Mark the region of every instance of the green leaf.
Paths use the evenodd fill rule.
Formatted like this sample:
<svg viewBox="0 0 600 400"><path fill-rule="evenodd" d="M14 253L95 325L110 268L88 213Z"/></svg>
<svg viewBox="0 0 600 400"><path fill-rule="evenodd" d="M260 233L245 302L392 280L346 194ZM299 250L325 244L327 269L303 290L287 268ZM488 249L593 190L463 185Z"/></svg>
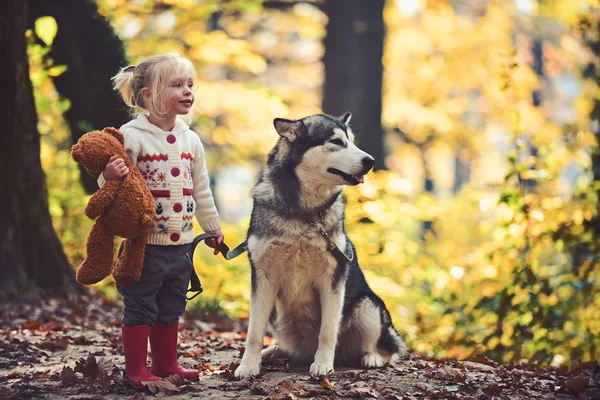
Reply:
<svg viewBox="0 0 600 400"><path fill-rule="evenodd" d="M57 33L58 27L56 21L53 17L49 16L39 17L35 22L35 33L47 46L51 45Z"/></svg>
<svg viewBox="0 0 600 400"><path fill-rule="evenodd" d="M50 67L48 70L48 75L52 77L55 77L60 75L66 71L67 70L67 66L65 65L55 65L57 66Z"/></svg>
<svg viewBox="0 0 600 400"><path fill-rule="evenodd" d="M446 391L451 392L455 392L460 390L460 386L458 385L444 385L443 387Z"/></svg>

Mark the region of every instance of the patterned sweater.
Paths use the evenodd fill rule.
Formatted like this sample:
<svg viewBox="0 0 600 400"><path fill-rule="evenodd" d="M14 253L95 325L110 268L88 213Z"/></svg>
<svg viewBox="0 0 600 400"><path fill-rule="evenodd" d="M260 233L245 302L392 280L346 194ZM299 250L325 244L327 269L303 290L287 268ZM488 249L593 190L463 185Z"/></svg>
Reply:
<svg viewBox="0 0 600 400"><path fill-rule="evenodd" d="M209 179L205 162L204 148L198 136L182 120L178 119L172 131L166 132L148 121L147 115L141 114L136 118L119 128L125 137L124 147L129 156L137 165L156 201L156 223L151 229L148 243L159 245L177 245L191 243L194 237L193 226L194 214L203 230L208 232L221 229L219 217L209 185ZM97 181L100 187L106 182L101 173Z"/></svg>

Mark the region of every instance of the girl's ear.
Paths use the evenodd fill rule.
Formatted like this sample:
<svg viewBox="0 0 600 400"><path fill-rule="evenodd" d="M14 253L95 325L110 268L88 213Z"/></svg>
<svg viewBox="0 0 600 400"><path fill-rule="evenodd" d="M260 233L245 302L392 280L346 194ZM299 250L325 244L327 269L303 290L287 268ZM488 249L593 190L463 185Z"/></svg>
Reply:
<svg viewBox="0 0 600 400"><path fill-rule="evenodd" d="M148 103L150 99L150 89L147 87L143 87L140 93L144 102L144 104L148 104Z"/></svg>

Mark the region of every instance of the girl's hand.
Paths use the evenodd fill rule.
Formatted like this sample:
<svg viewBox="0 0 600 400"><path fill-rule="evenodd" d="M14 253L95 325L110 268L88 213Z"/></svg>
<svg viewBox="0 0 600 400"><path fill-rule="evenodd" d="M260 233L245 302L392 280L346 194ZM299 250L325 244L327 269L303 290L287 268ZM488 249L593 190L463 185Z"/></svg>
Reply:
<svg viewBox="0 0 600 400"><path fill-rule="evenodd" d="M224 239L224 236L221 230L216 230L218 231L206 232L217 235L217 237L215 238L210 238L205 240L205 244L209 247L214 249L214 255L217 255L219 252L218 246L223 243Z"/></svg>
<svg viewBox="0 0 600 400"><path fill-rule="evenodd" d="M105 168L103 172L104 179L107 181L111 181L124 178L128 175L129 170L126 165L124 160L116 155L113 155L110 159Z"/></svg>

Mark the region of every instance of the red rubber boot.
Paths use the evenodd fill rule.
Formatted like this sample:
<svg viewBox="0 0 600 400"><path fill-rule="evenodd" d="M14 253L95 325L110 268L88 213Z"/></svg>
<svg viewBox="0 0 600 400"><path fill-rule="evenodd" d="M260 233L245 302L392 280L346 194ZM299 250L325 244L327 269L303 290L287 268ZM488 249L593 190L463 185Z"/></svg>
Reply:
<svg viewBox="0 0 600 400"><path fill-rule="evenodd" d="M151 372L155 375L161 377L166 377L172 375L179 375L186 379L197 379L199 375L198 370L191 370L182 368L177 360L178 323L170 325L165 325L157 324L150 328L149 333L152 355L152 361Z"/></svg>
<svg viewBox="0 0 600 400"><path fill-rule="evenodd" d="M139 388L145 387L139 382L156 381L161 379L150 372L147 367L147 354L148 332L148 326L144 325L132 326L124 326L122 328L122 338L123 350L125 358L125 369L131 383L134 387Z"/></svg>

